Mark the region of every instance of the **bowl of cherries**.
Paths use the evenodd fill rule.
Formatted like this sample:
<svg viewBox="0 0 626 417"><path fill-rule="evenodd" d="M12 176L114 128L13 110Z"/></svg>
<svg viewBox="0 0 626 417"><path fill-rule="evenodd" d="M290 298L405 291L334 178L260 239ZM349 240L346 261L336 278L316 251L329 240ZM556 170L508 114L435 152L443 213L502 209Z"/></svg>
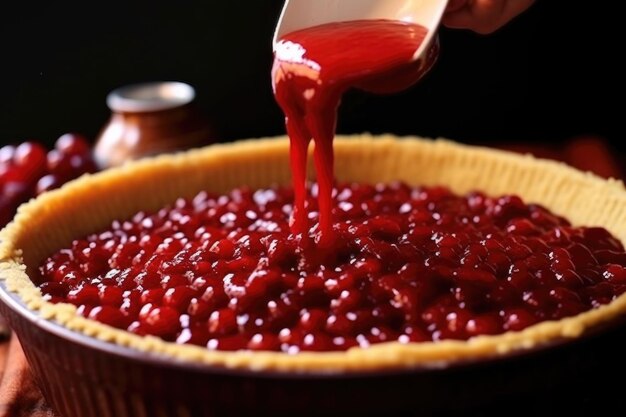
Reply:
<svg viewBox="0 0 626 417"><path fill-rule="evenodd" d="M98 170L93 160L91 148L88 141L81 135L73 133L67 133L57 139L53 149L48 149L40 143L33 141L28 141L15 145L6 145L0 149L0 228L4 227L13 217L19 205L42 193L59 187L65 183L86 173L92 173Z"/></svg>

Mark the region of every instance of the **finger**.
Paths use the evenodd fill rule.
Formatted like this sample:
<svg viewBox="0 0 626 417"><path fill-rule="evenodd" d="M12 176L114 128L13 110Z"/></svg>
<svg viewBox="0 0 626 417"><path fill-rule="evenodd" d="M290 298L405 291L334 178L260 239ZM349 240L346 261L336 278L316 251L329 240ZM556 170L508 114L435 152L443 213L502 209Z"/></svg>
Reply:
<svg viewBox="0 0 626 417"><path fill-rule="evenodd" d="M505 24L524 11L531 6L534 0L475 0L472 2L472 7L476 18L488 22L486 21L498 22L498 28Z"/></svg>
<svg viewBox="0 0 626 417"><path fill-rule="evenodd" d="M444 13L451 13L461 9L462 8L468 3L468 0L450 0L446 8L446 12Z"/></svg>
<svg viewBox="0 0 626 417"><path fill-rule="evenodd" d="M443 24L452 28L469 29L482 34L486 34L494 32L503 26L534 3L534 0L474 0L461 9L451 13L445 14L442 20Z"/></svg>
<svg viewBox="0 0 626 417"><path fill-rule="evenodd" d="M505 23L500 22L506 4L512 1L502 0L471 0L466 3L465 7L452 13L445 15L443 19L443 23L451 28L468 29L481 33L489 33L495 30ZM512 0L513 3L520 0Z"/></svg>

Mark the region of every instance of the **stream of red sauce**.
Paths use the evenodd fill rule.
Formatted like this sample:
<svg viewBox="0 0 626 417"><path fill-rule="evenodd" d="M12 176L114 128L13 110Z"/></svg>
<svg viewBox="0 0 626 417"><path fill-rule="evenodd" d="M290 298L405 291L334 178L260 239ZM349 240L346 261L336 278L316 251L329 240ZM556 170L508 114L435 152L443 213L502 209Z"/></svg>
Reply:
<svg viewBox="0 0 626 417"><path fill-rule="evenodd" d="M433 47L425 63L412 61L414 54L426 37L427 29L419 25L399 21L379 20L364 20L326 24L290 33L280 38L275 47L275 57L272 72L272 80L275 97L285 115L286 127L290 140L290 159L295 200L291 226L294 234L307 237L309 233L309 216L305 205L307 152L311 140L315 141L314 162L317 176L319 223L315 239L319 247L329 247L333 241L332 194L334 180L333 165L333 139L335 132L338 107L343 93L350 88L357 88L376 93L391 93L405 89L419 80L435 61L436 51Z"/></svg>

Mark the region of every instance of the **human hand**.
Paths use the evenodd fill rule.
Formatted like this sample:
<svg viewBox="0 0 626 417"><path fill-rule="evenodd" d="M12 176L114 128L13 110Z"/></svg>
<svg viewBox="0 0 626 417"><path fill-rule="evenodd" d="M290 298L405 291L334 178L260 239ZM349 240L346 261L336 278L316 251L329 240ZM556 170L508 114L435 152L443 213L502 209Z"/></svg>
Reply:
<svg viewBox="0 0 626 417"><path fill-rule="evenodd" d="M515 17L523 12L533 4L534 0L450 0L446 11L442 19L442 23L446 26L453 28L464 29L468 29L481 34L489 34L499 29Z"/></svg>

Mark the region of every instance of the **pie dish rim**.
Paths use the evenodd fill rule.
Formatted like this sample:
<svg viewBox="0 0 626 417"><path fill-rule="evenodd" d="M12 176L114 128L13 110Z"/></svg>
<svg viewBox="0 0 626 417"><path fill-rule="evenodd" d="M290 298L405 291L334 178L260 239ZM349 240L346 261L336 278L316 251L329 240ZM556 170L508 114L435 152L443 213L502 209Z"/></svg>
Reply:
<svg viewBox="0 0 626 417"><path fill-rule="evenodd" d="M138 162L101 174L83 177L20 208L18 216L0 235L0 274L6 282L9 293L17 293L23 301L22 305L31 313L37 311L42 320L55 320L54 324L95 341L107 342L117 347L127 347L137 352L139 357L165 358L166 363L189 363L195 366L244 370L307 373L359 373L371 371L394 371L410 369L446 368L452 365L512 356L578 338L588 329L611 321L626 312L626 294L605 305L571 317L556 321L544 321L518 332L507 332L493 336L478 336L466 341L445 341L402 344L398 342L381 343L365 348L355 348L339 352L303 352L293 355L277 352L259 352L243 351L237 352L213 351L200 347L171 343L152 336L141 337L76 315L74 306L67 304L53 304L45 302L19 262L21 253L6 243L30 223L28 218L44 208L50 199L80 191L85 192L95 184L115 175L126 175L137 167L167 168L173 160L183 161L187 158L201 158L225 148L239 152L256 152L260 146L285 151L286 143L284 136L273 139L246 141L206 148L177 155L162 156ZM621 182L602 180L590 174L584 174L561 164L484 148L470 147L440 140L432 141L415 138L376 138L360 135L352 138L341 137L336 140L339 147L364 146L416 146L431 147L440 145L460 151L477 152L487 157L503 156L531 164L541 164L546 167L595 184L607 193L616 193L626 204L626 193Z"/></svg>

